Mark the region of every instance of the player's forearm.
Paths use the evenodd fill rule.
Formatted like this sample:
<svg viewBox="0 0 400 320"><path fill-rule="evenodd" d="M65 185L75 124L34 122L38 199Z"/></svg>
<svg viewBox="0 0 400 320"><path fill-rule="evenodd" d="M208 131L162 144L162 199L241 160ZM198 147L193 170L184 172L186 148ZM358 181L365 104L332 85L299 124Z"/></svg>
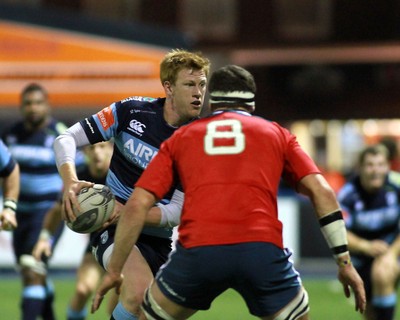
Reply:
<svg viewBox="0 0 400 320"><path fill-rule="evenodd" d="M339 211L340 211L340 206L337 200L336 201L336 196L332 189L323 187L311 197L311 200L315 209L318 219L320 219L328 214L332 212Z"/></svg>
<svg viewBox="0 0 400 320"><path fill-rule="evenodd" d="M394 253L398 258L400 255L400 234L390 246L390 250L394 252Z"/></svg>
<svg viewBox="0 0 400 320"><path fill-rule="evenodd" d="M320 228L323 235L336 261L340 265L346 265L350 263L350 255L348 245L347 234L345 224L340 209L335 211L327 214L319 219Z"/></svg>
<svg viewBox="0 0 400 320"><path fill-rule="evenodd" d="M134 193L140 194L144 190L137 187L123 208L120 213L120 219L119 219L115 236L115 242L112 256L107 267L107 271L114 274L120 274L127 259L131 251L139 236L145 222L146 216L154 202L147 202L147 204L143 203Z"/></svg>
<svg viewBox="0 0 400 320"><path fill-rule="evenodd" d="M160 208L156 206L153 206L149 211L149 212L146 217L145 221L145 225L148 226L155 227L159 227L161 222L162 213Z"/></svg>
<svg viewBox="0 0 400 320"><path fill-rule="evenodd" d="M19 166L20 165L16 164L13 170L10 174L10 175L4 178L3 181L3 187L2 185L4 199L9 199L13 201L17 202L20 190L20 171Z"/></svg>
<svg viewBox="0 0 400 320"><path fill-rule="evenodd" d="M78 180L77 174L76 172L76 168L74 163L68 163L65 163L59 167L59 173L63 181L64 185L68 185L72 183L73 182L77 182Z"/></svg>
<svg viewBox="0 0 400 320"><path fill-rule="evenodd" d="M62 221L61 212L61 203L57 202L46 214L42 225L42 230L47 230L53 236L56 232L58 227Z"/></svg>
<svg viewBox="0 0 400 320"><path fill-rule="evenodd" d="M328 214L335 211L340 210L340 206L336 198L336 194L325 179L321 174L312 174L303 178L300 182L298 188L299 192L309 197L315 210L316 215L319 219Z"/></svg>
<svg viewBox="0 0 400 320"><path fill-rule="evenodd" d="M74 181L78 181L75 165L76 146L75 142L73 138L67 134L62 134L56 138L53 146L55 153L58 171L63 181L64 185L67 185Z"/></svg>
<svg viewBox="0 0 400 320"><path fill-rule="evenodd" d="M363 238L357 236L353 233L351 231L347 231L348 244L349 248L350 251L353 252L365 254L369 249L369 241Z"/></svg>
<svg viewBox="0 0 400 320"><path fill-rule="evenodd" d="M157 204L157 207L153 207L150 211L146 218L146 226L148 221L154 224L151 225L163 227L172 228L176 226L180 223L180 219L184 200L184 194L181 190L176 189L169 203L165 205L160 203Z"/></svg>

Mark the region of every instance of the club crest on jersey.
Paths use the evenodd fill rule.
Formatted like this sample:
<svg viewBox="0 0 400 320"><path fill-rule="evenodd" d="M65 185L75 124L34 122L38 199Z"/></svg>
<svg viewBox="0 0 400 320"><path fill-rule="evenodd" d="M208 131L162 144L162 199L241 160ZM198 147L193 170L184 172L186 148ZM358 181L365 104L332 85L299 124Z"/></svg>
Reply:
<svg viewBox="0 0 400 320"><path fill-rule="evenodd" d="M146 128L146 126L142 123L134 119L130 121L129 126L127 129L140 136L144 133L144 128Z"/></svg>
<svg viewBox="0 0 400 320"><path fill-rule="evenodd" d="M109 237L107 229L105 232L100 235L101 243L104 244L106 243Z"/></svg>

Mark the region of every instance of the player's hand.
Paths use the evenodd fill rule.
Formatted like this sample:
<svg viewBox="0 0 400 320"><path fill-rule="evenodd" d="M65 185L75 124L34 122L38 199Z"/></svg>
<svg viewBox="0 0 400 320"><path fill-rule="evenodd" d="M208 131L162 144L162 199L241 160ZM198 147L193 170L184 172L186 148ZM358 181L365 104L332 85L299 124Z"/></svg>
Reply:
<svg viewBox="0 0 400 320"><path fill-rule="evenodd" d="M50 257L52 253L52 251L51 240L39 239L35 245L33 250L32 253L36 260L41 261L42 254L43 255L47 256L45 257Z"/></svg>
<svg viewBox="0 0 400 320"><path fill-rule="evenodd" d="M94 183L82 180L72 182L64 186L62 209L61 213L62 215L62 219L68 222L72 222L75 221L76 217L75 211L80 212L81 208L77 200L77 196L81 189L85 187L90 187L94 185Z"/></svg>
<svg viewBox="0 0 400 320"><path fill-rule="evenodd" d="M116 292L119 296L123 279L123 275L121 274L115 274L107 272L103 277L102 281L94 297L91 308L91 313L92 313L96 312L99 308L104 298L104 297L109 290L115 287Z"/></svg>
<svg viewBox="0 0 400 320"><path fill-rule="evenodd" d="M369 241L369 245L368 248L365 252L365 254L372 257L376 257L383 254L387 252L389 248L389 246L386 242L382 240L376 239L377 240L373 240Z"/></svg>
<svg viewBox="0 0 400 320"><path fill-rule="evenodd" d="M11 210L6 208L0 214L0 230L10 231L15 229L18 226L16 218L15 212Z"/></svg>
<svg viewBox="0 0 400 320"><path fill-rule="evenodd" d="M109 225L116 224L120 216L120 213L124 205L116 200L115 199L115 204L113 213L112 214L108 220L103 224L102 229L103 229L109 226Z"/></svg>
<svg viewBox="0 0 400 320"><path fill-rule="evenodd" d="M351 290L353 291L355 300L355 310L360 312L362 315L365 311L366 307L366 297L364 285L363 281L356 270L351 264L344 266L340 266L338 272L338 280L342 283L344 290L345 295L348 299L351 295Z"/></svg>

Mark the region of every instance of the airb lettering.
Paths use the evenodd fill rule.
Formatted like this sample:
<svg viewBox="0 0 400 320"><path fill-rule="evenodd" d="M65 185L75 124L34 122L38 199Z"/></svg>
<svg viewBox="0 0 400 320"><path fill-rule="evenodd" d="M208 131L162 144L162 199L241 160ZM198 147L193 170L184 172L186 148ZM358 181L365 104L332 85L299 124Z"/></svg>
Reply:
<svg viewBox="0 0 400 320"><path fill-rule="evenodd" d="M138 156L142 158L143 156L145 159L145 160L150 162L151 159L155 156L156 152L152 152L154 151L149 148L149 147L142 145L139 152Z"/></svg>
<svg viewBox="0 0 400 320"><path fill-rule="evenodd" d="M157 151L152 149L144 144L137 141L136 142L132 139L130 139L124 143L124 148L129 151L130 154L134 155L143 161L150 162L150 161L157 153Z"/></svg>

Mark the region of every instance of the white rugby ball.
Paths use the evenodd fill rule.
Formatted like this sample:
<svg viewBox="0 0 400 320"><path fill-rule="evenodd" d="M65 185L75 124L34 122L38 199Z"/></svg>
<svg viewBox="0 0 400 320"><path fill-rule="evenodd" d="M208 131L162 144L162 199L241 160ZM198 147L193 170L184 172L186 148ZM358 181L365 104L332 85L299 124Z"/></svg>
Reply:
<svg viewBox="0 0 400 320"><path fill-rule="evenodd" d="M79 203L81 208L81 212L77 213L77 219L72 222L67 222L67 226L73 231L80 233L90 233L97 230L109 219L113 212L115 204L115 197L107 186L100 184L96 184L91 187L86 187L81 189L77 197Z"/></svg>

